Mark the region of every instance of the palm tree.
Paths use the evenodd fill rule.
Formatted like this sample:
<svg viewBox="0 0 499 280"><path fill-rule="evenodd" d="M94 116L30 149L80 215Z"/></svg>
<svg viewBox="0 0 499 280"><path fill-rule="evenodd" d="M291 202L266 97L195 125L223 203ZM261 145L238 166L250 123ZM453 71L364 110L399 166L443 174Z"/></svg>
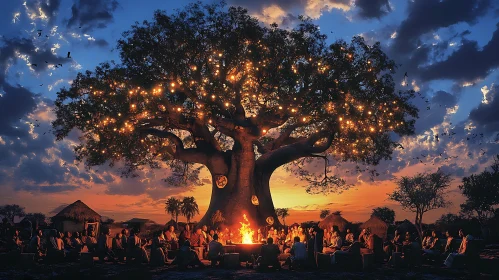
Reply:
<svg viewBox="0 0 499 280"><path fill-rule="evenodd" d="M178 223L178 217L181 213L182 201L179 199L172 197L170 197L165 204L166 204L165 209L166 212L172 215L172 219L175 218L175 222Z"/></svg>
<svg viewBox="0 0 499 280"><path fill-rule="evenodd" d="M187 223L190 223L191 218L196 214L199 214L199 210L197 202L196 202L194 197L184 197L182 202L181 209L181 214L187 218Z"/></svg>
<svg viewBox="0 0 499 280"><path fill-rule="evenodd" d="M326 209L324 209L320 211L320 217L321 219L325 219L326 217L330 215L330 210Z"/></svg>
<svg viewBox="0 0 499 280"><path fill-rule="evenodd" d="M284 227L285 225L286 227L285 218L289 216L288 210L290 209L288 208L276 208L275 210L276 216L280 217L282 219Z"/></svg>

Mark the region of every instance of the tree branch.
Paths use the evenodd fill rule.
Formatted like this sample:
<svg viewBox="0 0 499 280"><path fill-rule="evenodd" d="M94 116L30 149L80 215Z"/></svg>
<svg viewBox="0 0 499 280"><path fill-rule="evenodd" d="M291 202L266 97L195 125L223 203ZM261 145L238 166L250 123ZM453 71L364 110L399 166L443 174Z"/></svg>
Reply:
<svg viewBox="0 0 499 280"><path fill-rule="evenodd" d="M208 163L208 157L207 153L198 148L191 148L185 149L182 141L179 137L174 134L170 132L153 128L148 128L140 131L141 135L150 135L170 140L175 144L176 148L173 154L173 158L187 162L196 163L207 165Z"/></svg>

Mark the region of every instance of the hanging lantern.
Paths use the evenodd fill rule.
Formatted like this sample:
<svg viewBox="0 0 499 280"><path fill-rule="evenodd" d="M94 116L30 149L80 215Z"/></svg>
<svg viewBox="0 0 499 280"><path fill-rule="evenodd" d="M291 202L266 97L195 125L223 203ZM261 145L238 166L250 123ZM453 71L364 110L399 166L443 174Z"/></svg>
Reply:
<svg viewBox="0 0 499 280"><path fill-rule="evenodd" d="M256 195L252 195L251 201L254 206L259 205L259 201L257 196Z"/></svg>
<svg viewBox="0 0 499 280"><path fill-rule="evenodd" d="M274 218L270 216L266 218L266 220L267 224L272 225L274 224Z"/></svg>
<svg viewBox="0 0 499 280"><path fill-rule="evenodd" d="M218 188L224 188L226 185L228 181L227 177L223 175L216 175L215 177L215 181Z"/></svg>

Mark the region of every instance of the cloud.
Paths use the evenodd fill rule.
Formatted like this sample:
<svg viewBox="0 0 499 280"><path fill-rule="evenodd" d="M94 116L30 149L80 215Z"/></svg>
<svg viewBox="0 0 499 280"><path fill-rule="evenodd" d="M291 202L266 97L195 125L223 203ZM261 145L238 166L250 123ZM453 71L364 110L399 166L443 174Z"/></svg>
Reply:
<svg viewBox="0 0 499 280"><path fill-rule="evenodd" d="M475 1L463 0L444 0L440 1L410 1L408 8L408 16L401 24L397 31L397 36L394 40L393 48L396 52L403 53L408 53L413 51L420 43L420 36L444 27L448 27L460 22L474 23L479 16L486 13L490 5L490 0L479 0Z"/></svg>
<svg viewBox="0 0 499 280"><path fill-rule="evenodd" d="M56 18L60 5L61 0L44 0L46 1L38 0L29 0L24 2L25 4L26 12L29 18L33 20L39 18L47 21L51 24L55 23Z"/></svg>
<svg viewBox="0 0 499 280"><path fill-rule="evenodd" d="M446 60L435 63L421 70L421 76L422 80L448 79L456 80L462 82L470 81L471 82L486 77L491 70L499 66L499 52L497 51L499 48L499 22L497 28L489 42L481 49L479 47L477 41L464 41L461 47L450 55Z"/></svg>
<svg viewBox="0 0 499 280"><path fill-rule="evenodd" d="M349 11L353 5L352 0L273 0L269 1L259 0L252 1L236 0L232 0L228 2L230 5L241 6L248 9L251 13L261 21L267 24L277 23L278 24L287 27L291 26L296 22L298 18L296 15L302 15L316 19L320 18L324 12L330 12L334 9L345 11Z"/></svg>
<svg viewBox="0 0 499 280"><path fill-rule="evenodd" d="M7 83L0 84L1 89L3 89L4 93L0 99L0 136L24 137L28 134L27 130L22 130L27 126L20 121L37 106L34 99L34 94L25 88L18 86L12 86Z"/></svg>
<svg viewBox="0 0 499 280"><path fill-rule="evenodd" d="M370 18L375 18L379 19L387 14L392 11L392 9L388 0L355 0L355 6L359 9L358 14L361 18L372 19Z"/></svg>
<svg viewBox="0 0 499 280"><path fill-rule="evenodd" d="M471 111L469 115L469 119L482 131L490 133L499 132L499 85L495 85L493 84L487 94L487 102L483 102L476 108Z"/></svg>
<svg viewBox="0 0 499 280"><path fill-rule="evenodd" d="M119 5L118 1L114 0L75 0L74 4L73 4L71 9L72 15L67 24L68 27L81 27L82 31L85 32L98 28L105 28L110 23L114 20L113 12L116 11Z"/></svg>

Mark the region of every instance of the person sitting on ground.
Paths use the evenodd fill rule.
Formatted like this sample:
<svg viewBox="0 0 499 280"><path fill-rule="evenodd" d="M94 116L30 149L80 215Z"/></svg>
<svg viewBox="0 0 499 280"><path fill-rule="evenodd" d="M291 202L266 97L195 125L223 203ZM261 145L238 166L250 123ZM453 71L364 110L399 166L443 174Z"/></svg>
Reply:
<svg viewBox="0 0 499 280"><path fill-rule="evenodd" d="M422 243L422 248L425 249L429 249L433 243L433 237L431 232L430 231L426 231L423 238Z"/></svg>
<svg viewBox="0 0 499 280"><path fill-rule="evenodd" d="M200 229L199 227L191 236L189 240L192 247L202 247L207 244L203 236L201 227Z"/></svg>
<svg viewBox="0 0 499 280"><path fill-rule="evenodd" d="M118 232L112 241L112 249L114 254L120 262L124 261L125 257L125 250L123 246L122 239L123 241L123 236L122 232Z"/></svg>
<svg viewBox="0 0 499 280"><path fill-rule="evenodd" d="M124 228L126 229L122 229L121 234L121 244L124 250L126 251L127 247L128 247L127 242L129 237L129 233L128 229Z"/></svg>
<svg viewBox="0 0 499 280"><path fill-rule="evenodd" d="M342 240L338 232L336 230L332 232L331 237L329 244L331 244L327 247L323 248L323 250L322 252L326 254L331 254L335 252L336 250L340 250L342 246Z"/></svg>
<svg viewBox="0 0 499 280"><path fill-rule="evenodd" d="M365 245L367 242L366 234L367 235L366 229L363 229L360 234L358 238L358 241L362 247L365 247Z"/></svg>
<svg viewBox="0 0 499 280"><path fill-rule="evenodd" d="M345 237L345 245L349 245L353 244L354 240L355 242L354 235L350 230L351 229L347 229L346 231L347 233Z"/></svg>
<svg viewBox="0 0 499 280"><path fill-rule="evenodd" d="M95 232L94 231L90 231L90 232L86 238L86 243L85 243L87 247L89 252L94 252L97 248L97 240L95 236Z"/></svg>
<svg viewBox="0 0 499 280"><path fill-rule="evenodd" d="M170 225L168 231L166 231L165 236L165 238L168 245L169 243L169 247L171 250L175 250L178 249L179 240L175 232L175 227L172 225Z"/></svg>
<svg viewBox="0 0 499 280"><path fill-rule="evenodd" d="M307 250L306 246L303 242L299 242L301 241L299 236L295 236L294 238L294 242L291 248L290 252L291 256L287 258L286 262L289 266L291 270L296 265L304 264L306 262L307 258Z"/></svg>
<svg viewBox="0 0 499 280"><path fill-rule="evenodd" d="M257 241L259 242L263 242L265 239L261 229L258 229L257 232Z"/></svg>
<svg viewBox="0 0 499 280"><path fill-rule="evenodd" d="M279 255L280 255L280 251L277 245L273 243L273 238L271 237L267 239L267 244L262 245L260 256L257 261L258 268L262 269L267 268L270 266L275 269L280 269L280 263L278 259Z"/></svg>
<svg viewBox="0 0 499 280"><path fill-rule="evenodd" d="M402 247L402 236L400 232L397 231L399 230L395 230L393 239L388 241L384 244L384 248L383 248L385 253L388 258L391 257L393 252L400 252Z"/></svg>
<svg viewBox="0 0 499 280"><path fill-rule="evenodd" d="M197 266L200 267L204 267L204 264L200 261L196 252L191 249L191 245L188 239L183 244L178 251L176 256L172 264L175 264L182 270L188 267L189 266L193 267Z"/></svg>
<svg viewBox="0 0 499 280"><path fill-rule="evenodd" d="M433 256L440 255L441 251L440 241L435 230L434 229L431 233L432 239L431 238L431 243L427 244L426 249L423 249L424 253L429 256Z"/></svg>
<svg viewBox="0 0 499 280"><path fill-rule="evenodd" d="M161 266L165 265L167 259L164 252L162 248L162 245L160 241L160 234L155 234L152 241L150 259L150 264L153 266Z"/></svg>
<svg viewBox="0 0 499 280"><path fill-rule="evenodd" d="M12 251L16 251L20 253L22 253L22 241L20 235L19 230L15 229L11 240L10 250Z"/></svg>
<svg viewBox="0 0 499 280"><path fill-rule="evenodd" d="M99 257L99 261L104 262L106 258L109 261L116 261L114 254L112 250L112 239L110 238L111 232L108 228L103 228L103 229L99 237L97 245L97 252Z"/></svg>
<svg viewBox="0 0 499 280"><path fill-rule="evenodd" d="M35 254L35 259L38 259L43 256L42 245L41 247L42 242L41 241L43 234L42 230L38 229L37 234L32 237L29 244L28 249L29 252Z"/></svg>
<svg viewBox="0 0 499 280"><path fill-rule="evenodd" d="M61 238L59 238L59 234L58 232L54 230L55 231L51 231L49 240L47 248L47 258L48 258L54 262L59 262L64 261L65 255L64 246L63 242Z"/></svg>
<svg viewBox="0 0 499 280"><path fill-rule="evenodd" d="M221 263L223 259L223 246L218 240L218 235L214 234L212 239L208 244L208 258L211 262L211 266L213 267L217 265L217 262Z"/></svg>
<svg viewBox="0 0 499 280"><path fill-rule="evenodd" d="M215 231L212 229L211 229L208 234L207 236L207 240L205 241L209 244L213 239L213 235L214 237Z"/></svg>
<svg viewBox="0 0 499 280"><path fill-rule="evenodd" d="M135 261L135 263L139 264L143 262L149 262L149 257L147 253L147 252L142 245L142 242L138 235L139 235L140 231L139 229L133 229L130 233L130 235L127 241L126 258L127 263L129 263L133 261Z"/></svg>
<svg viewBox="0 0 499 280"><path fill-rule="evenodd" d="M190 240L191 236L191 232L189 224L186 224L183 231L181 231L179 238L179 244L184 244L186 240Z"/></svg>
<svg viewBox="0 0 499 280"><path fill-rule="evenodd" d="M453 234L449 231L447 230L445 234L446 234L446 244L444 249L444 253L443 254L444 258L447 258L448 255L453 252L453 248L454 238Z"/></svg>
<svg viewBox="0 0 499 280"><path fill-rule="evenodd" d="M208 229L206 225L203 225L202 228L202 233L204 240L208 240Z"/></svg>
<svg viewBox="0 0 499 280"><path fill-rule="evenodd" d="M71 241L72 246L75 248L75 251L81 252L82 249L84 245L80 237L80 233L76 231L72 234Z"/></svg>
<svg viewBox="0 0 499 280"><path fill-rule="evenodd" d="M471 234L467 234L467 233L464 229L460 229L459 231L459 235L462 239L460 246L457 252L450 253L447 257L444 263L447 267L451 268L456 259L464 257L468 246L469 241L474 239L474 238Z"/></svg>

